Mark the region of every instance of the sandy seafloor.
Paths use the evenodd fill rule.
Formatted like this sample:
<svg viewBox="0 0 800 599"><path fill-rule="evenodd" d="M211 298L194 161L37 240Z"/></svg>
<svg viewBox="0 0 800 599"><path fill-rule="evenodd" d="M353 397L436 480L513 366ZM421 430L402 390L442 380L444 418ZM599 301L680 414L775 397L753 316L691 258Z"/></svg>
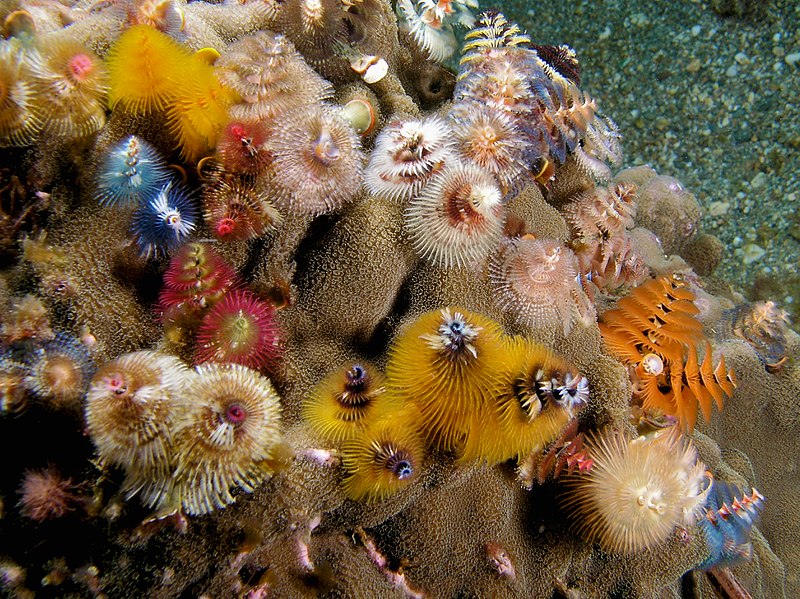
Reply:
<svg viewBox="0 0 800 599"><path fill-rule="evenodd" d="M528 31L535 43L568 44L576 50L582 69L582 88L598 99L601 109L618 123L623 136L624 166L650 164L661 174L676 176L696 195L704 211L700 229L717 236L728 249L716 274L753 299L773 299L792 314L795 328L800 318L800 1L752 2L756 7L743 16L719 16L708 3L695 0L657 1L593 0L545 3L507 0L493 3Z"/></svg>

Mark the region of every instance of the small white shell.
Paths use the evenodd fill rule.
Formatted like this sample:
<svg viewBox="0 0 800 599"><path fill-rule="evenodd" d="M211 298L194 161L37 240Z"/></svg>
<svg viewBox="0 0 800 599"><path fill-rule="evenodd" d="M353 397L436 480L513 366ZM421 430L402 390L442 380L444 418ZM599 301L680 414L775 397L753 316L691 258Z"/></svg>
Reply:
<svg viewBox="0 0 800 599"><path fill-rule="evenodd" d="M388 71L388 63L383 59L379 59L376 63L370 66L362 77L365 82L369 84L376 83L385 77Z"/></svg>
<svg viewBox="0 0 800 599"><path fill-rule="evenodd" d="M664 365L662 359L657 355L653 353L649 353L642 358L641 365L641 369L648 374L657 376L663 372Z"/></svg>

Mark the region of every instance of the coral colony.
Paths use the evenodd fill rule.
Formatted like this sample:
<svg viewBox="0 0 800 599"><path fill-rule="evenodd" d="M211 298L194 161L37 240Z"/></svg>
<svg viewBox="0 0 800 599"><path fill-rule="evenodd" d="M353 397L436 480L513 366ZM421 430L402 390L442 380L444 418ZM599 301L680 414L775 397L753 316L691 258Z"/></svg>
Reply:
<svg viewBox="0 0 800 599"><path fill-rule="evenodd" d="M197 597L646 597L665 595L777 596L774 589L797 590L798 553L781 529L797 527L796 466L775 469L752 440L768 436L796 448L797 413L779 407L798 393L797 340L782 309L770 302L749 306L719 282L705 283L719 258L704 251L697 202L678 182L642 166L621 171L621 133L580 84L580 59L568 46L537 45L514 23L467 0L319 0L184 2L177 0L121 0L97 3L21 0L4 3L0 47L0 413L5 456L0 497L0 585L7 596ZM773 516L755 485L776 498ZM761 514L766 537L753 527Z"/></svg>

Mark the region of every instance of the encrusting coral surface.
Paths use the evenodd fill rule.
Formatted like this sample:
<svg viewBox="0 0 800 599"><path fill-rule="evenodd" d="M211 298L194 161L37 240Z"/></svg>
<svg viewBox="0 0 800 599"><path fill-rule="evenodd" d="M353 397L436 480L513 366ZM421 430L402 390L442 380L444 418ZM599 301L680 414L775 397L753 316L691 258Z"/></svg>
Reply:
<svg viewBox="0 0 800 599"><path fill-rule="evenodd" d="M0 588L6 596L167 597L714 597L791 597L800 594L798 479L798 338L775 303L748 304L713 275L720 244L696 229L701 209L679 181L644 167L622 170L622 133L580 84L580 59L570 47L540 45L498 11L480 12L475 0L287 0L200 2L129 0L95 3L51 0L11 0L0 5L0 442L5 455L0 487Z"/></svg>

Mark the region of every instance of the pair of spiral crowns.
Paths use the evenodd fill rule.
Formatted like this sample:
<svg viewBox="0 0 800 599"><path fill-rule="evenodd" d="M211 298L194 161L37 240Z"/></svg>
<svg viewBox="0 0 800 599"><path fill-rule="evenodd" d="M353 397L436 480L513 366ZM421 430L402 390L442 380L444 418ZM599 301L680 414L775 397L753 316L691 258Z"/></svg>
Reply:
<svg viewBox="0 0 800 599"><path fill-rule="evenodd" d="M160 293L157 310L168 338L176 342L187 342L188 335L194 335L195 362L227 362L240 364L254 369L275 372L283 349L283 334L277 322L275 306L271 302L259 298L244 286L234 270L208 244L188 243L180 248L172 258L164 275L164 285Z"/></svg>
<svg viewBox="0 0 800 599"><path fill-rule="evenodd" d="M573 526L581 535L614 553L633 553L655 547L667 541L677 528L693 525L703 518L705 504L714 480L698 457L693 444L682 436L676 426L649 435L630 439L624 431L611 428L587 435L585 450L592 461L589 471L567 478L562 504L572 516Z"/></svg>
<svg viewBox="0 0 800 599"><path fill-rule="evenodd" d="M358 362L346 365L332 372L317 384L303 403L302 416L316 434L323 440L340 446L343 468L347 474L343 484L345 492L350 498L369 502L381 500L400 491L419 478L424 458L424 440L397 398L387 392L384 375L370 363Z"/></svg>
<svg viewBox="0 0 800 599"><path fill-rule="evenodd" d="M174 356L151 351L140 351L123 355L101 367L93 379L86 397L85 411L88 430L103 466L123 468L126 475L122 488L128 499L138 494L145 505L166 513L181 509L190 514L205 514L234 502L233 487L249 493L274 472L282 444L280 428L280 401L269 380L252 370L237 364L202 364L191 370Z"/></svg>
<svg viewBox="0 0 800 599"><path fill-rule="evenodd" d="M171 175L165 160L151 144L138 136L130 135L116 143L106 154L97 174L97 197L100 203L109 207L126 206L136 207L132 218L131 231L143 256L148 257L170 252L183 244L197 227L198 210L187 188Z"/></svg>

